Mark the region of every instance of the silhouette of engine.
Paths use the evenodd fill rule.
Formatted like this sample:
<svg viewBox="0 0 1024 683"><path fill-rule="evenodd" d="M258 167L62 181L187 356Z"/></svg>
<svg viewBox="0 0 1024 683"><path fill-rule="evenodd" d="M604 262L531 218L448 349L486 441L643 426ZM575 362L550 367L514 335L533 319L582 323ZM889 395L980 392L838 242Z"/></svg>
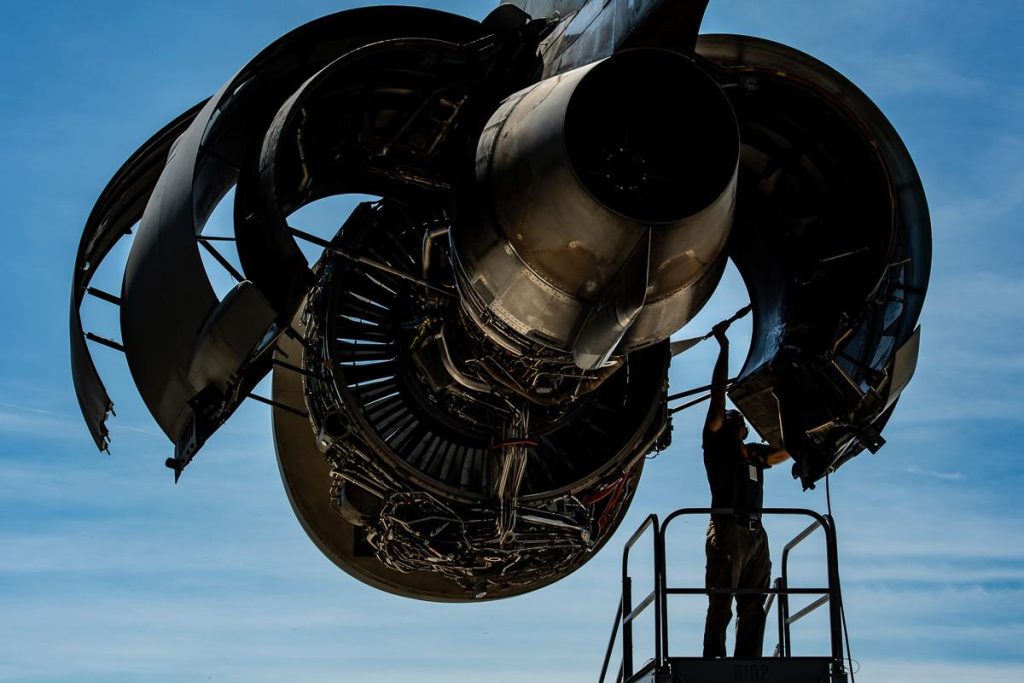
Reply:
<svg viewBox="0 0 1024 683"><path fill-rule="evenodd" d="M576 570L608 540L629 507L647 455L670 442L669 340L705 306L731 257L748 285L755 319L753 347L730 396L763 438L790 451L806 487L862 451L882 447L881 432L916 365L919 317L930 270L930 228L921 182L896 132L866 97L834 71L794 49L750 37L697 36L705 1L592 2L505 3L481 22L431 10L385 7L339 12L298 28L268 47L212 97L168 124L127 161L102 194L85 228L76 264L71 311L71 352L76 392L98 448L109 446L105 422L112 405L92 362L87 339L122 350L143 400L176 449L167 463L178 479L208 439L248 397L272 405L278 461L295 512L316 545L341 568L375 587L424 599L459 601L512 596L549 584ZM326 236L297 225L295 213L318 200L344 194L371 195ZM79 308L88 294L121 306L121 342L84 333ZM89 286L105 255L137 225L119 296ZM234 237L204 237L207 218L233 188ZM205 249L238 280L223 300L214 295L200 252ZM254 396L255 386L273 372L273 397ZM310 265L298 242L315 244L322 256ZM233 242L240 269L216 249Z"/></svg>

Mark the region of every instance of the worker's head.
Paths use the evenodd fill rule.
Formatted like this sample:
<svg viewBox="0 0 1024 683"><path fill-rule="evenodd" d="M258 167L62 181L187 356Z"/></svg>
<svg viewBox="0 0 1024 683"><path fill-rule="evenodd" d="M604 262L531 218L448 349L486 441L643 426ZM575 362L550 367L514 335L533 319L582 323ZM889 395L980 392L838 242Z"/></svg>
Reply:
<svg viewBox="0 0 1024 683"><path fill-rule="evenodd" d="M745 439L748 434L748 429L742 414L739 411L730 409L725 411L724 425L723 428L741 440Z"/></svg>

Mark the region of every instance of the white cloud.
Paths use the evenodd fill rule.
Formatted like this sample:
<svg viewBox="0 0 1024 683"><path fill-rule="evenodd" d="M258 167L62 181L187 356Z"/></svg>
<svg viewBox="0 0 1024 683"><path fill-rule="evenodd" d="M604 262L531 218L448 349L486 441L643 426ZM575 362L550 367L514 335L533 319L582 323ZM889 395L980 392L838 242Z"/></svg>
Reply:
<svg viewBox="0 0 1024 683"><path fill-rule="evenodd" d="M32 436L56 440L64 440L79 439L86 430L80 414L71 415L54 411L7 403L0 403L0 434ZM159 434L157 430L123 423L116 425L119 430L155 436ZM68 429L70 424L75 429Z"/></svg>
<svg viewBox="0 0 1024 683"><path fill-rule="evenodd" d="M16 407L5 407L0 410L0 433L5 434L60 438L68 436L68 431L64 428L69 423L69 419L61 420L54 415L41 411L34 411Z"/></svg>
<svg viewBox="0 0 1024 683"><path fill-rule="evenodd" d="M957 663L926 661L867 661L861 663L861 680L877 683L961 683L970 682L1001 683L1018 683L1024 679L1024 664L1016 663L995 664L977 663Z"/></svg>
<svg viewBox="0 0 1024 683"><path fill-rule="evenodd" d="M911 465L905 468L905 471L911 474L930 477L948 481L959 481L965 478L961 472L946 472L927 469L915 465Z"/></svg>

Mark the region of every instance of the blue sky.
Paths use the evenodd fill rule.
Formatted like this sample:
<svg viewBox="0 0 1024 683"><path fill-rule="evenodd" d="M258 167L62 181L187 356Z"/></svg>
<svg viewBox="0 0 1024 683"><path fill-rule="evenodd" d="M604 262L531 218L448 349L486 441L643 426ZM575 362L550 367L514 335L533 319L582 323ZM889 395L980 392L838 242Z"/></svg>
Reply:
<svg viewBox="0 0 1024 683"><path fill-rule="evenodd" d="M264 45L301 23L350 5L342 1L6 2L0 30L0 204L6 240L0 259L5 346L0 358L0 682L304 681L491 681L515 683L555 678L569 682L595 681L617 598L619 537L583 570L552 588L515 600L483 605L443 606L394 598L361 585L334 568L308 541L287 504L274 463L268 408L248 404L210 444L177 488L162 464L171 449L144 409L117 354L100 348L95 355L118 407L112 457L95 454L70 387L67 344L67 295L80 227L108 178L133 150L168 119L213 91ZM1024 681L1024 511L1021 507L1024 381L1024 246L1019 219L1024 197L1024 59L1019 48L1024 12L1018 2L712 0L704 31L759 35L792 45L831 63L874 98L900 131L918 164L933 211L935 260L919 371L887 431L888 447L848 464L833 481L833 504L840 528L845 596L860 681ZM631 530L648 513L708 502L697 439L702 414L678 418L673 448L650 463L624 530ZM698 522L681 527L671 570L679 580L697 580L703 563ZM700 638L701 603L672 603L673 652L695 652ZM806 494L782 471L769 473L767 500L772 504L824 508L823 490ZM734 272L692 330L701 331L746 303ZM697 347L672 370L675 388L704 384L714 349ZM91 329L117 337L116 318L98 302L86 310ZM824 651L819 620L796 631L798 652ZM481 17L491 2L423 3ZM799 575L815 580L818 555L813 547L797 558ZM742 360L748 327L734 330L734 365ZM769 529L776 547L794 529L778 522Z"/></svg>

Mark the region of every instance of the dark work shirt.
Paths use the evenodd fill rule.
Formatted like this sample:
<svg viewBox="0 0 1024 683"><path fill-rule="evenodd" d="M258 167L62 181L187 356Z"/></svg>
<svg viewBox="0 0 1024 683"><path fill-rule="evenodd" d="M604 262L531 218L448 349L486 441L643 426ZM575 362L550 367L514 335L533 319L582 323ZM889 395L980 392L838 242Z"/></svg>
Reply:
<svg viewBox="0 0 1024 683"><path fill-rule="evenodd" d="M745 444L733 433L728 433L726 429L713 432L705 428L703 438L704 462L711 491L713 508L734 508L737 515L760 515L763 505L763 472L768 468L767 457L771 450L768 446L757 444Z"/></svg>

